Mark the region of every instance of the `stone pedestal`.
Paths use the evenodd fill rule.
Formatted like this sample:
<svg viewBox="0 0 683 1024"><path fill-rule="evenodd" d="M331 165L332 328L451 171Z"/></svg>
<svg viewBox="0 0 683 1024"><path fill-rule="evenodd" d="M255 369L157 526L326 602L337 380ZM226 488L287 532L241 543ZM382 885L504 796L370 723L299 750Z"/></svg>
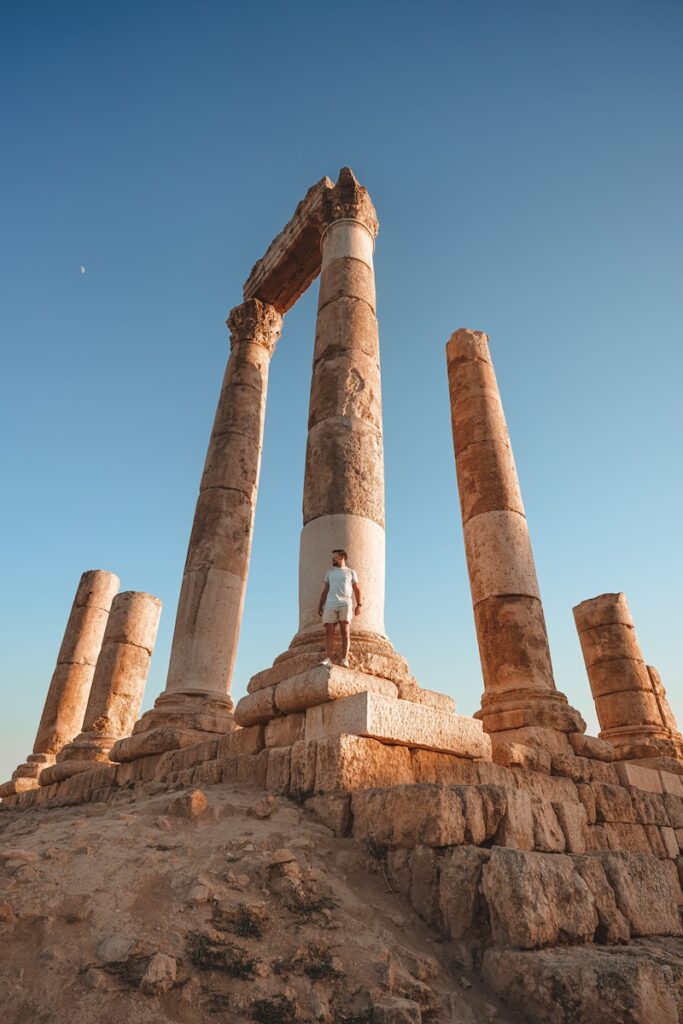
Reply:
<svg viewBox="0 0 683 1024"><path fill-rule="evenodd" d="M49 688L32 754L14 772L11 781L0 786L0 798L38 787L38 777L44 768L54 763L56 756L81 728L95 670L113 599L120 585L118 577L113 573L101 570L90 570L81 576Z"/></svg>
<svg viewBox="0 0 683 1024"><path fill-rule="evenodd" d="M112 760L125 761L159 750L159 742L193 743L204 733L223 733L233 728L230 688L239 634L249 564L261 455L269 363L281 330L282 317L272 306L251 298L232 310L227 322L231 333L231 350L204 467L179 600L166 688L151 710L135 725L133 736L116 744L111 753ZM151 735L161 728L163 734Z"/></svg>
<svg viewBox="0 0 683 1024"><path fill-rule="evenodd" d="M95 672L81 732L57 754L56 763L41 772L40 785L50 785L103 764L111 764L108 754L115 742L128 735L138 715L148 674L161 612L161 601L148 593L124 592L114 598Z"/></svg>
<svg viewBox="0 0 683 1024"><path fill-rule="evenodd" d="M456 467L468 569L485 690L479 715L494 742L520 742L555 752L569 751L568 734L585 731L585 723L555 686L549 646L526 518L506 422L485 333L463 329L456 331L446 345Z"/></svg>
<svg viewBox="0 0 683 1024"><path fill-rule="evenodd" d="M644 662L625 595L621 593L601 595L577 605L573 611L601 730L600 737L613 745L618 759L639 759L653 757L683 758L683 737L679 734L658 671Z"/></svg>

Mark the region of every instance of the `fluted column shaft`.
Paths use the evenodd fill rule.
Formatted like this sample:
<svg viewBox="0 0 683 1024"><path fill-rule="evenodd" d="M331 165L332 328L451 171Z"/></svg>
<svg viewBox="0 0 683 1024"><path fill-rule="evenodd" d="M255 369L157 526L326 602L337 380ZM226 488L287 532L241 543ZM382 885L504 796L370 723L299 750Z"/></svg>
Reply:
<svg viewBox="0 0 683 1024"><path fill-rule="evenodd" d="M618 758L680 755L682 741L657 670L645 664L625 594L611 593L587 600L576 606L573 611L591 689L601 730L600 737L614 745Z"/></svg>
<svg viewBox="0 0 683 1024"><path fill-rule="evenodd" d="M81 576L58 655L56 667L51 680L32 753L14 772L12 782L0 787L0 796L37 786L37 779L44 767L53 763L57 754L77 734L81 727L113 599L120 585L119 578L113 573L102 570L89 570Z"/></svg>
<svg viewBox="0 0 683 1024"><path fill-rule="evenodd" d="M534 743L554 751L567 748L565 733L583 731L585 723L556 688L530 538L511 445L486 334L463 329L454 333L446 346L456 466L467 561L485 689L480 715L488 732Z"/></svg>
<svg viewBox="0 0 683 1024"><path fill-rule="evenodd" d="M161 601L152 595L141 592L122 592L114 598L95 672L81 732L58 753L55 764L45 769L40 776L40 785L48 785L110 761L108 755L114 743L130 733L139 713L156 638L161 610Z"/></svg>

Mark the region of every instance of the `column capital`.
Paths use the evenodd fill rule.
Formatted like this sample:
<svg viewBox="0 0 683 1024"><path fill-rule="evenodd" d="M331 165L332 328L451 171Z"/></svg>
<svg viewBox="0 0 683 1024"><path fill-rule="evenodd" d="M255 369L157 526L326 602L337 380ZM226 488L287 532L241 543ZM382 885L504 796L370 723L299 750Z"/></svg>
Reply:
<svg viewBox="0 0 683 1024"><path fill-rule="evenodd" d="M334 187L326 192L323 199L321 226L323 234L334 222L342 220L354 220L360 222L368 231L374 240L377 236L379 228L379 223L375 209L367 189L360 185L350 168L344 167L340 171L338 180Z"/></svg>
<svg viewBox="0 0 683 1024"><path fill-rule="evenodd" d="M231 349L240 343L248 343L261 345L272 356L281 332L283 317L273 306L255 298L251 298L232 309L226 321L231 337L230 341Z"/></svg>

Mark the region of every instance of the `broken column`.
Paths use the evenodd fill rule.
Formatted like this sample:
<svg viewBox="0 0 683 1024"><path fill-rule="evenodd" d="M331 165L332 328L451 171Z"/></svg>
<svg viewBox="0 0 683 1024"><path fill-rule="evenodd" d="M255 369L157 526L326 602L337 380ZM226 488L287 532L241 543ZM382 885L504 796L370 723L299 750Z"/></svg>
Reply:
<svg viewBox="0 0 683 1024"><path fill-rule="evenodd" d="M181 588L165 693L157 699L154 709L143 716L134 728L134 735L116 744L111 753L112 760L126 761L197 741L207 733L224 733L234 728L230 688L247 582L261 455L269 363L281 330L282 316L273 306L251 298L232 310L227 322L231 333L231 351L218 405L201 482Z"/></svg>
<svg viewBox="0 0 683 1024"><path fill-rule="evenodd" d="M162 604L158 598L144 592L122 592L114 598L94 676L81 732L57 754L56 763L42 771L39 781L41 785L48 785L110 762L109 753L114 743L129 734L139 714L157 633Z"/></svg>
<svg viewBox="0 0 683 1024"><path fill-rule="evenodd" d="M583 602L573 609L577 628L601 731L600 737L613 745L618 759L636 759L652 757L681 757L683 753L683 738L678 731L658 672L645 664L625 595L611 592Z"/></svg>
<svg viewBox="0 0 683 1024"><path fill-rule="evenodd" d="M54 763L56 756L81 728L95 670L113 599L120 585L119 577L103 569L84 572L79 582L51 681L32 753L14 772L11 781L0 787L0 798L38 787L38 777L44 768Z"/></svg>
<svg viewBox="0 0 683 1024"><path fill-rule="evenodd" d="M529 533L507 426L485 333L461 328L452 335L446 347L456 467L468 569L485 690L480 716L495 745L509 740L540 747L552 753L569 750L568 734L584 732L586 723L555 686L549 646Z"/></svg>

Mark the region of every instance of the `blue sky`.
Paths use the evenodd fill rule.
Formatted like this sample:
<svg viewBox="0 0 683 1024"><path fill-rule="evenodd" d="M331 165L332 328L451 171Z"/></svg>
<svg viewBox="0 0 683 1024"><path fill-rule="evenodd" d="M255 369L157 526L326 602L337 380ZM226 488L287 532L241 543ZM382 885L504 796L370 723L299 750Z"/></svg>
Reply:
<svg viewBox="0 0 683 1024"><path fill-rule="evenodd" d="M549 629L557 684L597 728L570 608L604 591L626 591L647 661L658 666L683 725L683 672L677 644L681 629L681 341L683 7L674 2L354 3L340 5L194 2L27 3L0 8L3 167L2 208L2 537L0 778L30 751L75 586L83 569L108 568L120 574L123 588L149 590L166 603L144 706L163 689L179 585L204 455L227 353L226 314L240 299L243 280L311 183L349 163L374 197L381 224L376 260L383 380L387 500L387 629L422 685L450 693L468 715L478 707L481 681L458 510L445 367L444 342L460 325L487 330L516 454ZM297 558L316 284L288 315L272 367L256 531L234 693L288 645L297 623Z"/></svg>

